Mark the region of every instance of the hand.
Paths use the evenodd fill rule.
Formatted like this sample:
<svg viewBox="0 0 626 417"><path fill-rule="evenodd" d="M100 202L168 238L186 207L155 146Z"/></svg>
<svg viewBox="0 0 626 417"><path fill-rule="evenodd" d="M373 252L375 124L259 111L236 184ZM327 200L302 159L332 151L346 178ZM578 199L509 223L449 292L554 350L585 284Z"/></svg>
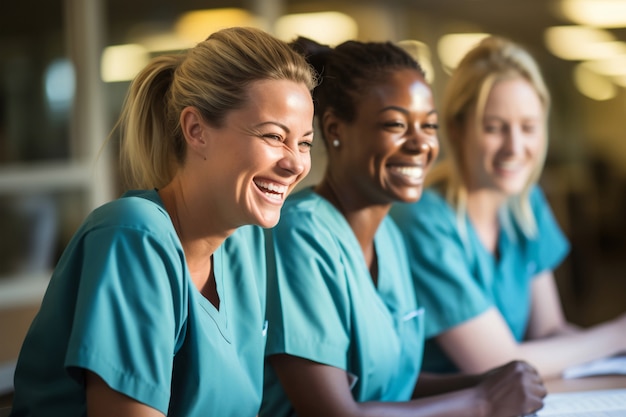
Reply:
<svg viewBox="0 0 626 417"><path fill-rule="evenodd" d="M543 407L543 399L547 393L541 378L535 369L524 361L513 361L482 374L481 381L477 387L479 394L487 405L488 409L487 415L494 417L510 417L530 414Z"/></svg>

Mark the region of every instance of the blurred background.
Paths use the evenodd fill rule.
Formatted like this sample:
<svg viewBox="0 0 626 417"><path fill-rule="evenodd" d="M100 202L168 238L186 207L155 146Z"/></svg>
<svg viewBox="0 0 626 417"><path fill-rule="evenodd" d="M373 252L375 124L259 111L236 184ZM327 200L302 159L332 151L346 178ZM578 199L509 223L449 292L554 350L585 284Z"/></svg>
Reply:
<svg viewBox="0 0 626 417"><path fill-rule="evenodd" d="M504 35L524 45L540 63L553 98L550 126L550 151L541 182L559 222L572 244L572 252L556 273L568 319L585 327L626 312L626 9L626 0L352 0L315 1L299 0L40 0L33 2L3 2L0 18L0 395L10 399L13 368L24 334L38 307L52 269L66 243L90 210L118 195L116 136L108 136L116 121L130 80L152 56L190 47L222 27L240 25L260 27L287 41L301 34L332 46L348 39L403 42L421 60L438 101L449 74L465 51L486 34ZM304 186L318 181L325 164L322 143L314 148L313 169Z"/></svg>

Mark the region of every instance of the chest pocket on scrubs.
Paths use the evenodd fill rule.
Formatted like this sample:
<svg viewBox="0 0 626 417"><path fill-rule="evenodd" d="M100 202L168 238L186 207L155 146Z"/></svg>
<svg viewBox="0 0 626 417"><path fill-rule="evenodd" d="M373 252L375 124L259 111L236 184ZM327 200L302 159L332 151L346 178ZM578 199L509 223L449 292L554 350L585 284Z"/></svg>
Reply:
<svg viewBox="0 0 626 417"><path fill-rule="evenodd" d="M420 370L423 356L424 346L424 308L421 308L409 311L399 317L399 335L402 342L402 349L404 361L404 374L406 378L414 378L416 382ZM413 387L410 387L412 392Z"/></svg>

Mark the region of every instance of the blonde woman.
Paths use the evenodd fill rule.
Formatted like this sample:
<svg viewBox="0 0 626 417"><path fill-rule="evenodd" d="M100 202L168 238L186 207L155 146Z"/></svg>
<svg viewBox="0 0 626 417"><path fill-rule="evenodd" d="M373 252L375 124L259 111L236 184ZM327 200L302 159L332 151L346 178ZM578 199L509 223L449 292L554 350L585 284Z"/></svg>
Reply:
<svg viewBox="0 0 626 417"><path fill-rule="evenodd" d="M537 64L529 53L517 44L498 37L488 37L468 53L452 75L443 98L442 115L447 134L444 146L449 156L432 172L429 187L418 204L396 205L391 212L409 246L412 274L416 284L418 298L426 310L426 335L428 339L424 357L424 369L442 372L452 371L480 372L514 359L524 360L534 365L543 377L558 377L565 367L626 350L626 316L586 330L578 330L565 319L552 272L569 252L569 244L558 225L537 182L540 177L548 144L546 128L550 102L549 94Z"/></svg>
<svg viewBox="0 0 626 417"><path fill-rule="evenodd" d="M185 53L158 57L134 79L122 115L123 153L133 190L92 212L66 248L54 272L40 310L26 338L17 364L13 416L90 416L144 417L171 416L199 417L256 416L261 403L265 338L265 258L255 243L261 239L260 229L242 225L275 226L285 197L310 169L313 109L310 91L313 87L313 75L305 61L282 42L259 30L232 27L216 33Z"/></svg>

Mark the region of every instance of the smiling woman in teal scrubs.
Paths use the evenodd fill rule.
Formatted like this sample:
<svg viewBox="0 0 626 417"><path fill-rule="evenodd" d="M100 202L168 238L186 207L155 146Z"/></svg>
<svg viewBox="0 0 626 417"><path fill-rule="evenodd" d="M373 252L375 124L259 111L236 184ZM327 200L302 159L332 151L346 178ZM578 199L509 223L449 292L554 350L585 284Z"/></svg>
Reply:
<svg viewBox="0 0 626 417"><path fill-rule="evenodd" d="M313 112L311 93L314 75L304 59L283 42L257 29L232 28L217 32L185 53L156 57L133 81L122 115L122 150L132 188L137 188L93 211L75 234L56 267L39 311L26 337L16 368L14 402L11 416L72 417L155 417L159 416L202 417L256 417L261 403L266 330L265 309L265 263L262 230L254 226L271 227L277 223L284 198L310 170Z"/></svg>
<svg viewBox="0 0 626 417"><path fill-rule="evenodd" d="M324 178L317 186L300 191L289 198L283 208L279 224L268 232L267 361L264 398L260 413L261 417L314 416L492 416L524 414L540 407L545 390L536 372L524 362L514 362L485 374L434 379L420 375L424 311L416 301L405 247L398 229L387 215L393 201L413 202L420 198L425 174L438 155L437 118L431 91L418 64L402 50L390 43L347 42L332 49L300 37L293 45L307 57L321 75L320 84L313 90L317 116L328 152L328 163Z"/></svg>
<svg viewBox="0 0 626 417"><path fill-rule="evenodd" d="M406 240L418 299L427 310L425 330L428 340L424 355L424 367L430 371L447 372L459 369L466 372L480 372L514 359L522 359L536 367L543 377L557 377L566 367L626 350L626 316L585 330L576 329L564 317L552 272L568 253L569 246L552 213L541 188L537 185L547 150L547 118L550 98L538 66L528 52L510 40L490 36L467 54L449 80L442 104L442 111L447 134L447 159L434 169L430 179L431 185L417 204L396 204L391 212Z"/></svg>

